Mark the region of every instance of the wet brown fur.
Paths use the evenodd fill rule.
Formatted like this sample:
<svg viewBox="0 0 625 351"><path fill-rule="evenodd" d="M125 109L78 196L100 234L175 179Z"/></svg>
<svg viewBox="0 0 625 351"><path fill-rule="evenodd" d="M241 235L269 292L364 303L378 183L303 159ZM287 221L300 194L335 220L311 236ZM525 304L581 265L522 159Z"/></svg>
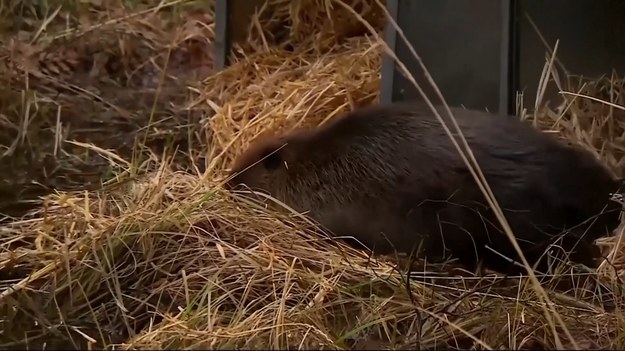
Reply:
<svg viewBox="0 0 625 351"><path fill-rule="evenodd" d="M480 259L489 267L501 272L524 272L487 248L485 244L507 257L520 261L471 174L437 119L427 106L415 103L397 103L392 105L362 108L336 118L319 128L256 140L235 162L227 188L234 189L243 184L251 189L263 191L299 211L309 211L308 215L336 236L353 236L377 253L386 254L396 250L408 253L420 244L422 253L431 260L443 259L450 254L471 269ZM620 205L610 199L610 194L618 190L619 182L587 151L565 145L510 116L500 116L452 107L453 114L473 152L528 261L532 264L538 261L559 234L568 229L559 244L569 253L572 261L595 267L599 251L592 243L596 238L607 235L619 224ZM543 259L537 268L545 273L548 263Z"/></svg>

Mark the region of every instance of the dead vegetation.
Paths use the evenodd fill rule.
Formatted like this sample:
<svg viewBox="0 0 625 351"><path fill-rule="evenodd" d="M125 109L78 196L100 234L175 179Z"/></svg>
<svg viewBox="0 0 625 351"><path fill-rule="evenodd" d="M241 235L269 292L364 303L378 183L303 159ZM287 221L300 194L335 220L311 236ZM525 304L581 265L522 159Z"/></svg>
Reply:
<svg viewBox="0 0 625 351"><path fill-rule="evenodd" d="M111 347L128 349L233 348L371 349L388 348L550 348L578 346L582 348L623 348L622 291L615 289L615 310L606 311L579 288L565 296L551 291L552 281L544 280L554 305L542 306L525 278L505 281L494 275L481 278L459 275L445 267L421 266L408 289L392 258L375 258L320 236L302 218L280 215L228 197L219 185L231 160L253 137L267 130L315 125L353 107L374 103L378 97L382 44L336 2L331 0L271 1L251 28L249 43L236 49L235 62L223 72L210 72L213 36L211 1L176 1L160 4L103 0L68 4L48 2L47 9L13 0L0 9L3 30L0 71L0 141L4 173L0 185L0 206L18 217L7 219L1 228L0 275L0 348L62 348ZM554 69L545 77L569 94L525 115L543 129L555 129L564 139L588 146L618 174L623 176L624 99L622 78L615 75L599 81L575 80ZM609 285L618 286L625 259L616 236L600 243L615 255L612 266L601 267ZM354 0L352 6L379 30L383 25L369 1ZM550 330L543 311L558 313L575 340L567 340L561 326Z"/></svg>

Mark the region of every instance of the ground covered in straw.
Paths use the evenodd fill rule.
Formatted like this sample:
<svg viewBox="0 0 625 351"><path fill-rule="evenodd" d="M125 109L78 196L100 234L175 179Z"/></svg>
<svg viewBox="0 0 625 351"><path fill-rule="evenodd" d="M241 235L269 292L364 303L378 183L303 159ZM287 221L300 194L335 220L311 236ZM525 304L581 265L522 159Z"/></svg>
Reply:
<svg viewBox="0 0 625 351"><path fill-rule="evenodd" d="M212 1L128 2L119 0L30 2L9 0L0 7L0 147L0 211L9 214L0 227L0 348L98 348L149 349L172 348L265 348L342 349L385 348L531 348L542 347L625 348L622 293L615 288L614 308L607 310L580 288L567 294L557 293L545 282L551 302L544 305L525 279L504 281L493 274L480 278L457 274L456 270L426 266L407 284L391 258L375 258L324 238L301 218L277 214L228 196L219 186L232 159L257 135L266 130L316 125L346 110L376 102L379 92L381 43L336 0L272 1L252 27L250 42L238 49L234 64L223 72L212 72L213 5ZM597 82L562 78L553 72L550 84L570 92L560 101L544 101L538 110L522 112L539 128L556 130L564 139L588 146L620 176L625 172L623 80L615 75ZM615 237L601 242L617 268L601 267L605 283L617 286L625 261ZM383 26L370 2L352 1L354 8L378 30ZM615 105L594 101L588 95Z"/></svg>

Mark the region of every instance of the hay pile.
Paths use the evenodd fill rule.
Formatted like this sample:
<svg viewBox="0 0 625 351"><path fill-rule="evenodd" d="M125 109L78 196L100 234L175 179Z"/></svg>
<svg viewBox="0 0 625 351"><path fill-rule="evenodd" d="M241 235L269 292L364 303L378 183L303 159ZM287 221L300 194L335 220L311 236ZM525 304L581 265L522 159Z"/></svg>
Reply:
<svg viewBox="0 0 625 351"><path fill-rule="evenodd" d="M391 260L376 259L316 234L302 219L275 214L249 203L234 202L219 186L227 166L254 136L265 131L317 124L353 107L377 101L381 45L332 0L272 1L262 17L268 28L253 27L250 43L239 49L235 62L225 71L186 82L193 94L188 98L154 105L161 118L145 118L146 106L121 99L100 108L97 115L121 116L119 106L132 113L124 117L129 124L142 124L145 134L111 125L101 128L106 137L92 141L71 129L65 134L51 133L58 116L52 112L39 118L47 123L23 129L64 146L75 138L83 148L66 151L65 157L80 158L86 147L92 158L103 158L113 175L103 190L57 191L24 217L3 225L0 259L0 347L115 347L126 349L196 348L296 348L311 349L416 348L554 348L559 340L566 346L623 348L621 311L605 312L587 297L555 298L552 306L541 305L526 280L505 284L493 275L482 279L450 275L411 281L410 295ZM597 149L596 129L581 110L569 108L563 113L546 109L537 115L537 123L562 114L556 126L566 135L585 136L582 141ZM596 121L607 121L602 128L610 146L600 153L613 168L623 164L617 146L625 128L615 108ZM160 140L162 130L178 127L198 143L178 143L178 154L143 149L136 140ZM135 17L115 22L109 28L93 29L165 33L164 27L146 27L146 9ZM85 95L66 95L60 121L75 119ZM566 339L561 325L552 330L545 319L544 309L559 313L576 342ZM144 152L142 163L114 142L105 143L112 134L134 142L133 152ZM154 34L140 41L155 51L179 48ZM269 36L273 24L291 24L289 35ZM366 17L373 13L361 0L351 5ZM211 21L196 38L210 42ZM184 155L189 165L184 171L175 155ZM203 117L199 122L179 111L191 111ZM40 83L41 95L53 101ZM139 89L126 82L127 92ZM89 162L92 171L102 170ZM114 57L126 57L117 50Z"/></svg>
<svg viewBox="0 0 625 351"><path fill-rule="evenodd" d="M206 11L206 5L176 2L162 4L161 11L154 12L153 3L134 9L124 9L122 1L108 0L96 5L57 2L49 2L48 14L39 1L32 5L17 3L15 7L0 8L14 12L0 13L0 17L15 20L11 27L5 30L0 47L0 105L2 109L0 136L2 143L0 166L6 172L0 184L0 212L19 215L32 206L32 199L55 190L96 189L117 170L95 150L64 141L77 141L113 151L129 161L135 153L149 155L133 160L139 167L152 152L161 153L163 149L174 146L191 147L201 142L192 136L201 117L182 109L190 94L185 86L194 84L211 71L212 59L212 15L199 12ZM189 159L183 156L177 160L183 164Z"/></svg>

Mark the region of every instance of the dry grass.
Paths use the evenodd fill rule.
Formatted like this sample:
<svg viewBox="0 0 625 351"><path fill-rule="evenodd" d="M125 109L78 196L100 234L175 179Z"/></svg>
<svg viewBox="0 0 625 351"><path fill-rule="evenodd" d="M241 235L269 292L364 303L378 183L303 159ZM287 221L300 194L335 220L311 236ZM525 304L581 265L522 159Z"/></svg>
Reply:
<svg viewBox="0 0 625 351"><path fill-rule="evenodd" d="M31 18L22 7L19 18L30 25L19 44L4 40L0 95L2 162L6 169L0 199L17 214L15 200L33 197L15 192L37 181L49 189L30 191L38 195L56 190L22 217L8 220L1 229L0 276L0 348L39 347L196 348L297 348L310 349L415 348L554 348L557 342L542 313L547 309L559 313L581 348L623 348L622 292L616 290L616 310L606 312L578 289L565 296L551 291L551 281L544 282L555 304L542 306L526 279L504 281L494 275L476 278L420 263L420 273L411 280L410 295L391 258L372 259L364 253L324 238L301 218L271 213L253 204L229 197L219 186L229 163L255 136L269 130L315 125L357 106L374 103L378 96L381 44L343 9L329 0L273 1L262 16L263 30L255 23L246 47L238 48L235 63L225 71L212 74L206 70L212 36L212 15L197 12L206 2L174 2L150 12L151 5L110 0L89 9L69 7L69 13L59 11L35 41L29 42L45 19ZM563 138L589 147L622 177L625 121L620 109L578 95L588 95L624 106L623 79L615 76L596 82L565 79L553 69L544 77L571 93L527 116L541 128L557 130ZM613 260L619 272L624 272L625 260L613 237L601 243L617 256ZM355 8L368 19L376 19L362 1L353 1ZM68 32L64 15L81 25L77 35ZM292 26L286 35L274 29L285 21ZM605 269L608 282L618 283L616 275ZM169 78L156 66L167 61ZM189 10L199 22L189 21Z"/></svg>

